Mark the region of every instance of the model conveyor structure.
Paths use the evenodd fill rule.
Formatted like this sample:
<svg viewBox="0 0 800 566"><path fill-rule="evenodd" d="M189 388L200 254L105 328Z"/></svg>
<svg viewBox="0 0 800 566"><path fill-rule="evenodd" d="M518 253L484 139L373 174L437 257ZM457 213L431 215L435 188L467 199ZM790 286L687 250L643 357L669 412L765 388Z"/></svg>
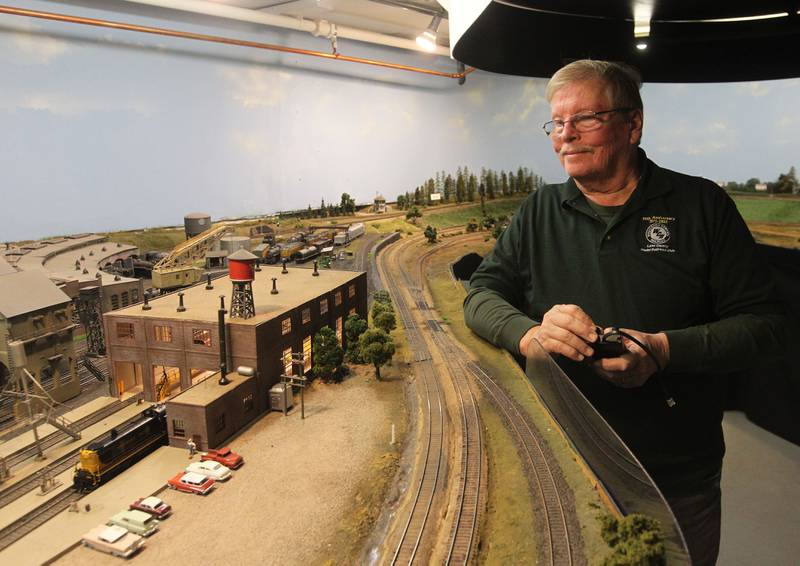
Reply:
<svg viewBox="0 0 800 566"><path fill-rule="evenodd" d="M547 353L540 347L534 347L535 352L527 359L526 375L551 414L587 465L602 484L603 489L620 514L625 516L635 513L646 515L660 522L666 550L667 566L687 565L691 562L683 535L672 512L660 491L640 463L611 427Z"/></svg>
<svg viewBox="0 0 800 566"><path fill-rule="evenodd" d="M165 291L188 286L198 283L202 278L204 270L195 266L195 262L203 260L207 252L224 236L232 231L231 227L223 224L212 228L176 246L167 256L162 259L153 267L152 278L153 287Z"/></svg>

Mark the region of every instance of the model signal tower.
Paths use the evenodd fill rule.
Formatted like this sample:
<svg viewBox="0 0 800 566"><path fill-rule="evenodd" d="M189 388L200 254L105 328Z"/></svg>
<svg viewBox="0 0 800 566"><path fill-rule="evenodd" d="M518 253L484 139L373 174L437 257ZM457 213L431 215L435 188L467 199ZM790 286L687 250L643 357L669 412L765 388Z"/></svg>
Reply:
<svg viewBox="0 0 800 566"><path fill-rule="evenodd" d="M254 278L254 265L257 260L257 257L243 248L228 256L229 275L233 286L230 314L231 318L240 318L245 319L255 316L255 311L252 286Z"/></svg>

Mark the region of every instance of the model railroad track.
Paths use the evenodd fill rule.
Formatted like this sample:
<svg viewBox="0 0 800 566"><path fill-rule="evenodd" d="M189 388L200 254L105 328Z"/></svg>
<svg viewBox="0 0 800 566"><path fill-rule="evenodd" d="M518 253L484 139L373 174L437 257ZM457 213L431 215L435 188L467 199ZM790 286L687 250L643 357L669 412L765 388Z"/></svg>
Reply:
<svg viewBox="0 0 800 566"><path fill-rule="evenodd" d="M76 463L79 451L75 450L63 456L36 473L12 485L4 490L0 491L0 509L11 503L27 493L35 489L42 484L44 478L53 478L67 470L74 467Z"/></svg>
<svg viewBox="0 0 800 566"><path fill-rule="evenodd" d="M0 530L0 551L4 549L34 530L67 508L73 503L78 501L83 495L70 487L45 502L41 505Z"/></svg>
<svg viewBox="0 0 800 566"><path fill-rule="evenodd" d="M453 375L455 387L461 408L462 426L465 435L462 440L461 477L460 495L452 532L450 536L450 543L446 564L468 564L472 554L481 506L483 471L483 443L479 410L473 394L465 377L466 372L460 360L454 360L448 356L448 361L455 362ZM437 321L429 320L427 322L438 348L444 353L448 350L441 327Z"/></svg>
<svg viewBox="0 0 800 566"><path fill-rule="evenodd" d="M416 361L420 362L420 371L425 394L421 403L423 415L425 446L423 454L423 470L417 483L412 507L390 564L412 564L415 560L422 541L436 494L441 489L440 474L442 466L444 429L445 425L442 393L439 386L426 344L403 297L396 288L390 286L389 290L405 328L408 341Z"/></svg>
<svg viewBox="0 0 800 566"><path fill-rule="evenodd" d="M467 564L473 551L480 507L483 467L483 457L480 419L476 404L466 381L459 381L454 375L453 384L458 399L462 443L459 490L457 496L458 505L452 527L448 535L446 564ZM411 564L415 560L434 496L429 487L423 487L432 456L428 450L423 475L414 505L391 564ZM403 295L395 289L390 289L394 303L404 324L412 351L423 352L426 360L431 357ZM438 379L429 360L422 363L421 372L425 381L425 390L428 395L423 401L423 405L431 406L431 382L437 387L437 401L441 413L441 392L438 388ZM408 277L407 271L400 268L405 283L416 307L423 312L428 309L419 289ZM429 447L433 439L429 430ZM425 320L428 326L435 321ZM438 448L441 457L441 439ZM395 249L393 255L400 252Z"/></svg>
<svg viewBox="0 0 800 566"><path fill-rule="evenodd" d="M529 470L528 479L532 493L539 501L543 526L544 544L539 545L542 563L553 565L572 565L575 561L574 547L578 544L569 528L568 513L574 512L570 505L566 505L554 472L558 467L537 430L521 407L502 387L467 356L450 336L442 330L441 325L430 323L434 338L447 359L459 369L463 375L470 374L488 395L514 437L525 466ZM419 259L419 280L424 281L422 267L430 256L443 248L462 243L466 240L483 236L468 236L447 243L425 253Z"/></svg>
<svg viewBox="0 0 800 566"><path fill-rule="evenodd" d="M127 406L133 403L137 400L137 396L132 396L124 401L115 401L93 413L75 421L71 424L78 430L82 430L100 421ZM37 455L38 451L35 444L31 444L14 452L6 457L6 464L11 468ZM40 445L43 450L51 447L71 437L62 431L57 430L52 433L40 439ZM3 492L0 492L1 498Z"/></svg>

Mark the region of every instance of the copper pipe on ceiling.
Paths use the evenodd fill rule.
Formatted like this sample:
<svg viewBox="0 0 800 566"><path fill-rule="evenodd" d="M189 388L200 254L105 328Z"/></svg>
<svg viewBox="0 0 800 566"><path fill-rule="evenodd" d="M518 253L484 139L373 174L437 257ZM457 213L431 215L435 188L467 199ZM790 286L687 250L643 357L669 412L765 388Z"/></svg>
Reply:
<svg viewBox="0 0 800 566"><path fill-rule="evenodd" d="M375 60L348 56L337 53L334 54L277 45L181 31L163 28L150 27L103 20L30 10L0 5L0 13L71 23L129 31L216 43L296 54L369 65L424 74L455 79L463 79L476 69L470 67L460 73L449 73L428 69Z"/></svg>

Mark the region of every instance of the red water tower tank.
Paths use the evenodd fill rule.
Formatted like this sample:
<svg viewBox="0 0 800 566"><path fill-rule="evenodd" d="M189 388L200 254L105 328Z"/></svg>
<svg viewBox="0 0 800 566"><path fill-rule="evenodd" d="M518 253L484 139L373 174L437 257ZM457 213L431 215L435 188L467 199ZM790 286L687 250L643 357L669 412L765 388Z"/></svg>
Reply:
<svg viewBox="0 0 800 566"><path fill-rule="evenodd" d="M244 249L239 249L228 257L229 276L232 281L253 281L255 277L254 272L254 265L257 260L256 256Z"/></svg>

